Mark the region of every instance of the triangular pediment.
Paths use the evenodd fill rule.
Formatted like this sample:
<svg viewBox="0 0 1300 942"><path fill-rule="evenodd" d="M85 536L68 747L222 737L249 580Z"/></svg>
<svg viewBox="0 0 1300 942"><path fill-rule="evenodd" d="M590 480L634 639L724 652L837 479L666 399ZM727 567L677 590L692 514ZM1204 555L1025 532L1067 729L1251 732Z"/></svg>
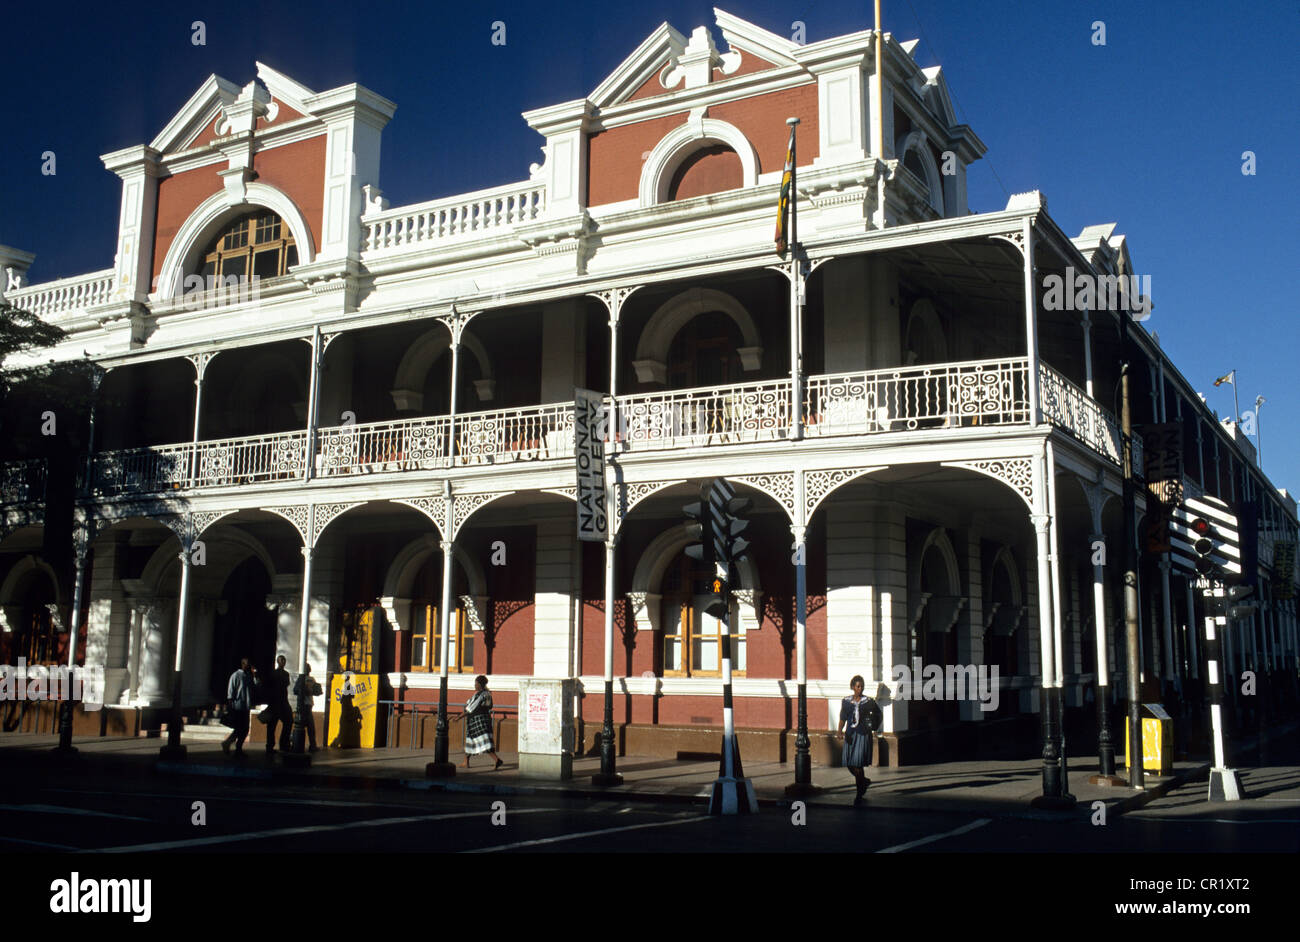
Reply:
<svg viewBox="0 0 1300 942"><path fill-rule="evenodd" d="M202 84L148 146L164 155L181 152L207 142L216 136L225 112L244 91L244 87L214 74ZM304 102L316 93L265 64L256 62L257 80L270 94L274 115L280 122L311 114Z"/></svg>
<svg viewBox="0 0 1300 942"><path fill-rule="evenodd" d="M795 54L800 45L730 14L715 8L716 27L725 43L725 52L717 48L715 34L707 27L697 27L689 38L665 22L652 32L587 98L597 109L606 108L632 100L665 94L704 82L705 78L689 79L684 62L707 60L711 65L691 74L711 76L709 80L717 81L729 76L796 64Z"/></svg>
<svg viewBox="0 0 1300 942"><path fill-rule="evenodd" d="M590 102L598 108L608 107L628 100L647 82L684 51L687 41L685 37L665 22L647 37L589 96Z"/></svg>

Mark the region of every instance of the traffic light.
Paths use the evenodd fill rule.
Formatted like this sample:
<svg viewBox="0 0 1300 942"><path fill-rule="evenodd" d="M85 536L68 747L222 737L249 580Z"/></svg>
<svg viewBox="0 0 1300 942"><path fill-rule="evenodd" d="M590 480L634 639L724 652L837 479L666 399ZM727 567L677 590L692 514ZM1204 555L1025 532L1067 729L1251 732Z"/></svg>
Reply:
<svg viewBox="0 0 1300 942"><path fill-rule="evenodd" d="M734 492L726 482L719 482L723 487L714 486L711 504L715 509L713 522L715 550L718 561L724 564L728 569L747 555L750 542L742 536L749 526L749 521L739 516L749 511L753 502L747 498L734 496Z"/></svg>
<svg viewBox="0 0 1300 942"><path fill-rule="evenodd" d="M686 525L686 533L693 541L686 546L686 555L703 563L713 563L713 538L709 508L709 487L707 484L700 488L700 500L695 501L682 508L682 512L693 522Z"/></svg>
<svg viewBox="0 0 1300 942"><path fill-rule="evenodd" d="M1214 547L1211 524L1203 517L1195 517L1190 525L1194 535L1193 549L1196 554L1194 562L1196 570L1200 575L1208 577L1215 572L1216 567L1211 557Z"/></svg>

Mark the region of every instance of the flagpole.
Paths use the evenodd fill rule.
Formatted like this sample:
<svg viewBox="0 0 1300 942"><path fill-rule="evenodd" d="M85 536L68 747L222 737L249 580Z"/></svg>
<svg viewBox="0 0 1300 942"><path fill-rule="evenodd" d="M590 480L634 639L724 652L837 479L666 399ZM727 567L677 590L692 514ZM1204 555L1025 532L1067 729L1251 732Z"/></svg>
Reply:
<svg viewBox="0 0 1300 942"><path fill-rule="evenodd" d="M791 355L791 376L792 380L790 405L791 425L791 437L796 440L802 437L801 394L801 292L800 251L797 230L797 127L801 121L798 117L787 118L787 124L791 127L790 150L791 173L789 199L790 225L789 242L791 257L790 289L791 319L790 351Z"/></svg>
<svg viewBox="0 0 1300 942"><path fill-rule="evenodd" d="M1236 377L1235 368L1232 372L1232 383L1234 391L1234 427L1240 423L1240 411L1239 407L1237 386L1235 381Z"/></svg>

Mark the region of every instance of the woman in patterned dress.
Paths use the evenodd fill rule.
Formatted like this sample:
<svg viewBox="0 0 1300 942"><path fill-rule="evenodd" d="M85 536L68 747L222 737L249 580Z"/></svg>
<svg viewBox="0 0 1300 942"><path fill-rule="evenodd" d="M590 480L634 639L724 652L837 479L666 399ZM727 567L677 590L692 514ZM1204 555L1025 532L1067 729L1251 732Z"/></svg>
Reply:
<svg viewBox="0 0 1300 942"><path fill-rule="evenodd" d="M465 709L465 769L470 768L470 756L487 752L496 762L494 769L501 767L502 761L496 754L492 736L492 698L487 689L488 678L482 674L475 678L475 693L468 702Z"/></svg>
<svg viewBox="0 0 1300 942"><path fill-rule="evenodd" d="M838 731L844 732L842 763L854 776L857 788L854 804L860 803L870 782L864 775L864 767L871 761L872 747L872 730L879 727L881 719L880 710L874 699L863 696L864 679L859 675L852 677L850 684L853 695L843 698Z"/></svg>

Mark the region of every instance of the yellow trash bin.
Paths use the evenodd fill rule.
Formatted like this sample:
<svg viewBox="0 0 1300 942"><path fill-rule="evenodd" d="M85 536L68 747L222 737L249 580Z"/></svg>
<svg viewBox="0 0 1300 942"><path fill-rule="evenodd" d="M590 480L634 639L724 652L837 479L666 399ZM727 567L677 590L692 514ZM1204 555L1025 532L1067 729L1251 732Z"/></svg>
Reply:
<svg viewBox="0 0 1300 942"><path fill-rule="evenodd" d="M1171 774L1173 762L1173 741L1172 718L1163 708L1162 704L1141 704L1141 713L1143 769L1161 776ZM1131 744L1129 726L1125 721L1125 763L1128 767L1128 758L1131 754Z"/></svg>

